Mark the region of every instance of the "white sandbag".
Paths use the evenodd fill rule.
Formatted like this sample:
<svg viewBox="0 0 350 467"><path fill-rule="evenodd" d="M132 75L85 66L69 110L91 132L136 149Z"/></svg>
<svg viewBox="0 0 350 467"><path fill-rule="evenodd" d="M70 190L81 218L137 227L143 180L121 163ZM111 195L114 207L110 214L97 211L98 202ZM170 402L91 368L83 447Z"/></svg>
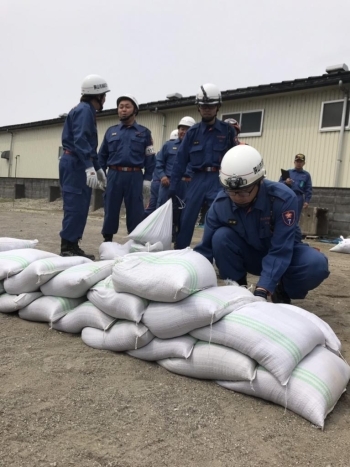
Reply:
<svg viewBox="0 0 350 467"><path fill-rule="evenodd" d="M35 247L38 243L38 239L32 240L28 240L12 238L4 237L0 237L0 252L2 252L17 249L35 248Z"/></svg>
<svg viewBox="0 0 350 467"><path fill-rule="evenodd" d="M191 248L185 249L151 253L133 253L116 260L115 266L113 268L112 278L115 290L118 292L132 293L149 300L163 302L177 302L198 291L217 285L217 279L215 271L211 263L202 255L193 251Z"/></svg>
<svg viewBox="0 0 350 467"><path fill-rule="evenodd" d="M127 293L117 293L114 289L111 275L99 282L92 287L88 293L87 297L93 304L105 313L112 317L120 319L133 321L137 323L141 321L142 316L148 305L148 301L138 296Z"/></svg>
<svg viewBox="0 0 350 467"><path fill-rule="evenodd" d="M12 295L5 293L0 295L0 313L10 313L15 312L25 307L42 296L42 292L34 292L32 293L25 293L17 295Z"/></svg>
<svg viewBox="0 0 350 467"><path fill-rule="evenodd" d="M326 416L331 412L342 394L346 389L350 376L350 367L342 359L323 347L317 346L310 354L303 359L292 373L287 386L282 386L274 376L261 366L257 367L257 375L252 383L225 381L216 381L219 385L232 390L267 400L283 406L305 418L315 425L323 428Z"/></svg>
<svg viewBox="0 0 350 467"><path fill-rule="evenodd" d="M77 298L85 296L90 288L98 282L108 277L111 273L114 262L113 260L106 261L90 262L85 264L72 267L60 273L43 285L40 288L44 295L72 298Z"/></svg>
<svg viewBox="0 0 350 467"><path fill-rule="evenodd" d="M334 252L350 254L350 238L344 239L344 237L342 236L340 236L341 240L339 243L329 250L329 251Z"/></svg>
<svg viewBox="0 0 350 467"><path fill-rule="evenodd" d="M85 298L76 298L70 299L61 297L49 296L42 296L19 311L19 316L20 318L31 321L53 323L63 317L67 313L79 305L87 299Z"/></svg>
<svg viewBox="0 0 350 467"><path fill-rule="evenodd" d="M51 258L57 257L58 255L49 252L28 248L30 249L19 249L7 251L0 253L0 280L4 279L19 273L27 267L32 263L40 259Z"/></svg>
<svg viewBox="0 0 350 467"><path fill-rule="evenodd" d="M5 291L3 283L5 281L1 280L3 281L0 281L0 295L4 293L5 293Z"/></svg>
<svg viewBox="0 0 350 467"><path fill-rule="evenodd" d="M124 244L120 244L116 242L103 242L99 247L99 254L100 260L110 260L115 259L115 258L124 256L129 253L130 253L130 246L133 242L133 240L129 240Z"/></svg>
<svg viewBox="0 0 350 467"><path fill-rule="evenodd" d="M55 257L42 259L35 261L25 268L22 272L10 277L4 281L4 286L7 293L16 294L27 292L33 292L39 290L41 285L47 282L61 272L75 266L87 263L93 263L90 259L78 256L66 257L57 256Z"/></svg>
<svg viewBox="0 0 350 467"><path fill-rule="evenodd" d="M140 349L127 351L129 355L139 359L150 361L155 361L170 358L189 358L192 352L194 344L198 341L189 335L184 336L178 337L171 339L163 339L155 338L148 344Z"/></svg>
<svg viewBox="0 0 350 467"><path fill-rule="evenodd" d="M104 242L100 245L99 250L99 255L101 260L109 260L124 256L129 253L145 251L148 252L163 251L163 245L160 241L153 244L148 243L144 244L139 243L133 240L130 240L124 244L120 244L115 242Z"/></svg>
<svg viewBox="0 0 350 467"><path fill-rule="evenodd" d="M89 301L86 301L77 307L71 310L64 316L60 319L52 324L52 328L59 331L70 333L80 333L84 327L89 327L99 329L106 331L114 324L116 320L107 315L100 310Z"/></svg>
<svg viewBox="0 0 350 467"><path fill-rule="evenodd" d="M106 332L89 327L84 328L82 331L81 338L85 344L91 347L102 350L109 350L119 352L141 348L149 343L154 337L150 331L142 324L137 324L127 321L119 320Z"/></svg>
<svg viewBox="0 0 350 467"><path fill-rule="evenodd" d="M190 332L192 336L200 340L209 341L233 348L255 360L273 374L283 385L287 384L289 378L293 370L302 359L318 345L325 345L325 338L320 328L306 318L290 310L273 303L259 301L244 306L237 311L227 315L215 324Z"/></svg>
<svg viewBox="0 0 350 467"><path fill-rule="evenodd" d="M325 343L328 349L332 351L338 355L340 355L341 351L341 343L340 341L330 326L318 316L301 308L292 305L282 304L278 305L288 309L310 320L320 328L324 335L325 339Z"/></svg>
<svg viewBox="0 0 350 467"><path fill-rule="evenodd" d="M212 287L196 293L176 303L171 303L151 302L141 319L154 335L162 339L166 339L183 335L195 329L208 325L217 321L226 315L246 304L256 301L256 297L246 288L237 286L225 286L221 287Z"/></svg>
<svg viewBox="0 0 350 467"><path fill-rule="evenodd" d="M256 362L250 358L232 349L219 345L213 344L209 344L205 342L197 342L194 347L189 359L177 358L171 358L163 360L159 360L158 364L170 371L185 376L202 379L220 379L230 381L238 381L245 380L252 381L255 376Z"/></svg>
<svg viewBox="0 0 350 467"><path fill-rule="evenodd" d="M132 239L139 243L145 244L148 243L152 245L158 242L162 242L163 250L170 250L172 237L172 200L170 199L152 213L137 226L128 236L128 238Z"/></svg>

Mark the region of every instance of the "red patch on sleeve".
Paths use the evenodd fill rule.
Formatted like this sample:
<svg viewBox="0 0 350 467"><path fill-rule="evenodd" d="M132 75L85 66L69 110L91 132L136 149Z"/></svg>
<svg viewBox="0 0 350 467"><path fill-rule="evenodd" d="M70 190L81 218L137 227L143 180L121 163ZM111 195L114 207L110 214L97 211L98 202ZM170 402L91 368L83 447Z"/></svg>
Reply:
<svg viewBox="0 0 350 467"><path fill-rule="evenodd" d="M282 218L284 223L288 226L293 226L295 222L296 218L295 211L293 210L289 211L286 211L282 213Z"/></svg>

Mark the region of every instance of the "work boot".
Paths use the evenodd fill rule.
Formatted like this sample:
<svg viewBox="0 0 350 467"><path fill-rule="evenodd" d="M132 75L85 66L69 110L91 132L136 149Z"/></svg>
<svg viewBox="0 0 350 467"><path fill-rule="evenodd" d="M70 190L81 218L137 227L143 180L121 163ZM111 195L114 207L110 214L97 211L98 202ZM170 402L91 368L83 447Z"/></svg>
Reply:
<svg viewBox="0 0 350 467"><path fill-rule="evenodd" d="M104 242L112 242L113 240L113 234L103 234L104 240Z"/></svg>
<svg viewBox="0 0 350 467"><path fill-rule="evenodd" d="M95 256L93 255L86 254L79 246L78 242L70 242L66 240L62 239L61 240L61 251L60 256L65 257L80 256L85 257L93 261L95 260Z"/></svg>
<svg viewBox="0 0 350 467"><path fill-rule="evenodd" d="M271 296L271 301L274 303L278 303L291 304L291 300L289 296L287 294L283 287L283 283L279 282L274 292Z"/></svg>

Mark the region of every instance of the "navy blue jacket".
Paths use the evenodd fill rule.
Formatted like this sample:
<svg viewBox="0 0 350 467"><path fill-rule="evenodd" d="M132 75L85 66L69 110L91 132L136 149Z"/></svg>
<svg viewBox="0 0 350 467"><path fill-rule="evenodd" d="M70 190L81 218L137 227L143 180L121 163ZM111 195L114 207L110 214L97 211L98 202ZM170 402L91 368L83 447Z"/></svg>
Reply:
<svg viewBox="0 0 350 467"><path fill-rule="evenodd" d="M153 146L153 142L151 133L149 129L135 122L132 126L127 126L122 123L111 127L106 132L98 154L98 159L102 168L106 171L107 167L113 165L123 167L136 167L145 168L144 179L150 181L155 167L155 154Z"/></svg>
<svg viewBox="0 0 350 467"><path fill-rule="evenodd" d="M179 182L186 171L188 164L190 164L190 171L196 172L205 167L220 167L221 161L226 152L233 147L239 144L237 138L235 129L226 123L216 119L214 125L209 126L202 122L196 124L189 128L178 150L177 157L172 170L171 178L170 191L175 191Z"/></svg>
<svg viewBox="0 0 350 467"><path fill-rule="evenodd" d="M312 183L310 173L304 170L289 169L290 177L293 181L292 185L286 185L289 187L295 192L297 196L303 196L305 202L309 203L311 199L312 195ZM279 181L284 183L281 176Z"/></svg>
<svg viewBox="0 0 350 467"><path fill-rule="evenodd" d="M248 210L239 207L231 201L227 193L223 190L219 193L207 213L202 241L194 250L202 254L210 261L213 262L212 243L212 238L215 231L221 227L229 227L233 230L253 249L266 253L262 263L262 270L258 285L268 290L274 290L278 282L287 269L292 259L294 244L301 242L301 231L297 224L297 197L289 188L281 183L264 180L261 184L256 200Z"/></svg>
<svg viewBox="0 0 350 467"><path fill-rule="evenodd" d="M92 104L85 102L81 102L70 111L65 121L62 136L62 146L64 150L68 151L73 155L79 158L86 168L94 166L95 170L101 169L97 158L97 147L98 143L96 121L96 111Z"/></svg>
<svg viewBox="0 0 350 467"><path fill-rule="evenodd" d="M156 167L161 179L166 176L171 179L172 170L177 157L178 150L181 144L182 140L177 139L175 140L170 140L166 142L158 153L156 157ZM188 169L185 176L190 177Z"/></svg>

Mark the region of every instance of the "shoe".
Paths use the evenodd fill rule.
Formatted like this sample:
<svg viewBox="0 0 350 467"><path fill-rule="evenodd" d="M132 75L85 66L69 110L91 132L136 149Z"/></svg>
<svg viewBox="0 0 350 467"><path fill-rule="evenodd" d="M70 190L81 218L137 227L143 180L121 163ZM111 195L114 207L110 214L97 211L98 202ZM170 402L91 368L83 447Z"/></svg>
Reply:
<svg viewBox="0 0 350 467"><path fill-rule="evenodd" d="M103 234L104 240L104 242L112 242L113 240L113 234Z"/></svg>
<svg viewBox="0 0 350 467"><path fill-rule="evenodd" d="M279 282L274 292L271 296L271 301L274 303L278 303L291 304L291 300L290 298L285 291L281 282Z"/></svg>
<svg viewBox="0 0 350 467"><path fill-rule="evenodd" d="M78 242L70 242L66 240L62 239L61 240L61 251L60 256L64 257L68 257L77 256L85 257L93 261L95 260L95 256L93 255L86 254L79 246Z"/></svg>

